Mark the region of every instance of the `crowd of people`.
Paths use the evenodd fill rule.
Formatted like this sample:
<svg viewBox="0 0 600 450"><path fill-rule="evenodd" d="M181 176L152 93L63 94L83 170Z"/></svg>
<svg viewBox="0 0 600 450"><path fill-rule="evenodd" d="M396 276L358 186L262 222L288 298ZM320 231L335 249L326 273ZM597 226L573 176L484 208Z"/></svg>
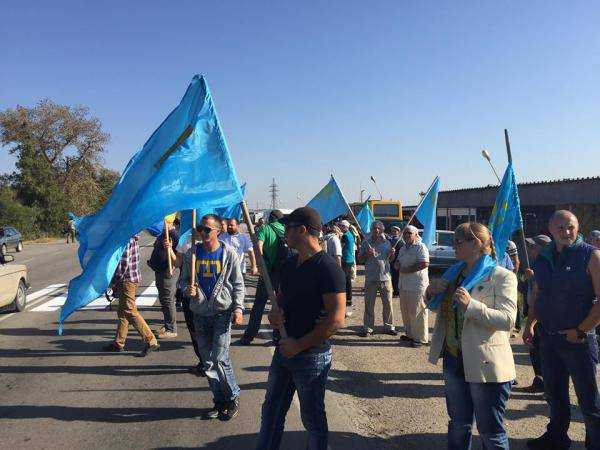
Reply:
<svg viewBox="0 0 600 450"><path fill-rule="evenodd" d="M569 211L556 211L547 225L551 236L539 235L526 240L532 268L521 265L515 244L510 241L504 258L498 259L490 230L476 221L459 225L453 236L457 263L440 278L429 278L429 253L415 226L393 227L387 235L382 222L375 221L369 233L363 236L347 219L323 226L318 211L304 206L285 216L275 209L256 233L260 255L256 255L248 235L239 232L237 219L223 220L209 213L193 231L197 245L180 241L176 224L168 225L156 241L148 263L154 272L165 324L154 335L135 306L135 289L140 280L138 239L131 238L117 268L112 284L119 301L117 335L105 351L123 351L130 322L146 342L141 358L159 349L159 340L177 337L175 301L180 301L198 362L192 369L197 375L206 377L215 402L205 417L230 420L238 414L240 389L237 384L229 352L232 325L242 326L246 276L259 274L257 258L264 258L267 271L259 276L254 302L240 345L250 345L257 336L268 296L265 280L268 276L278 295L268 317L273 329L272 341L275 348L268 376L257 449L279 449L287 413L295 392L299 397L302 421L307 431L309 449L327 449L328 435L325 399L327 376L333 359L329 339L353 313L353 289L357 279L357 264L364 265L364 317L360 336L367 339L375 331L375 305L378 296L382 303L384 332L397 336L393 303L398 297L404 333L398 338L416 348L429 346L429 361L436 365L441 358L448 417L448 449L470 449L474 422L486 449L509 449L509 441L503 419L516 376L510 337L522 330L524 342L528 345L535 379L523 390L543 393L551 411L546 433L527 442L528 448L541 450L568 449L571 412L568 381L571 377L586 426L586 449L600 449L600 397L597 381L598 345L596 329L600 324L600 232L592 231L586 243L580 234L577 218ZM436 312L433 334L429 337L429 313ZM168 258L180 270L177 280L169 270Z"/></svg>

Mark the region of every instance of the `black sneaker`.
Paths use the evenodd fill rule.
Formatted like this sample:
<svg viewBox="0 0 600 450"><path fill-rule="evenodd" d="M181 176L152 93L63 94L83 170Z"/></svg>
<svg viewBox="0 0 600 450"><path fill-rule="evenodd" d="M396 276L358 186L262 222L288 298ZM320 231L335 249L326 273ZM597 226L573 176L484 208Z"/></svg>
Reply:
<svg viewBox="0 0 600 450"><path fill-rule="evenodd" d="M363 331L359 332L358 336L363 337L369 337L372 333L372 331L366 330L361 330Z"/></svg>
<svg viewBox="0 0 600 450"><path fill-rule="evenodd" d="M528 393L543 393L544 391L544 384L543 379L537 376L536 376L533 381L531 385L523 388L522 391Z"/></svg>
<svg viewBox="0 0 600 450"><path fill-rule="evenodd" d="M223 404L219 402L215 402L212 408L203 415L207 419L215 419L219 417L219 415L223 412L224 406Z"/></svg>
<svg viewBox="0 0 600 450"><path fill-rule="evenodd" d="M538 438L532 440L526 441L527 448L534 450L567 450L570 448L571 442L569 438L567 437L568 442L557 442L550 437L547 432Z"/></svg>
<svg viewBox="0 0 600 450"><path fill-rule="evenodd" d="M245 337L240 338L235 344L236 345L243 346L247 346L251 345L252 342L253 341Z"/></svg>
<svg viewBox="0 0 600 450"><path fill-rule="evenodd" d="M146 345L142 351L135 355L137 357L146 357L149 353L158 351L160 349L160 345L158 344L154 344L156 345Z"/></svg>
<svg viewBox="0 0 600 450"><path fill-rule="evenodd" d="M107 352L113 352L117 353L124 352L124 347L120 347L113 342L109 344L102 347L102 351Z"/></svg>
<svg viewBox="0 0 600 450"><path fill-rule="evenodd" d="M385 332L385 333L392 336L397 336L399 334L397 330L393 329L390 329Z"/></svg>
<svg viewBox="0 0 600 450"><path fill-rule="evenodd" d="M408 342L412 342L414 340L408 336L409 335L404 334L402 336L401 334L400 340Z"/></svg>
<svg viewBox="0 0 600 450"><path fill-rule="evenodd" d="M234 418L238 414L239 410L239 401L238 397L237 397L230 401L225 403L220 416L221 420L228 421Z"/></svg>

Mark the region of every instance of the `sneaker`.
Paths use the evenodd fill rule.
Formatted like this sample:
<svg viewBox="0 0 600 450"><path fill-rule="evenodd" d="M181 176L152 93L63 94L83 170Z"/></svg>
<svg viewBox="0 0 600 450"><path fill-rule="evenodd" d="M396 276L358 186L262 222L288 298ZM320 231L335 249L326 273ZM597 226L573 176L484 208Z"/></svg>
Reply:
<svg viewBox="0 0 600 450"><path fill-rule="evenodd" d="M198 377L206 377L206 374L203 368L203 367L202 363L198 363L196 366L192 366L189 370L189 372L197 376Z"/></svg>
<svg viewBox="0 0 600 450"><path fill-rule="evenodd" d="M165 327L166 326L162 326L153 334L157 335L165 332L166 331L167 331Z"/></svg>
<svg viewBox="0 0 600 450"><path fill-rule="evenodd" d="M162 331L159 331L157 335L157 338L160 339L172 339L177 337L178 336L177 332L166 330Z"/></svg>
<svg viewBox="0 0 600 450"><path fill-rule="evenodd" d="M403 341L407 342L411 342L414 340L407 335L404 334L400 336L400 340Z"/></svg>
<svg viewBox="0 0 600 450"><path fill-rule="evenodd" d="M239 401L237 397L230 401L225 403L223 408L221 412L220 418L225 421L228 421L234 418L238 414L239 410Z"/></svg>
<svg viewBox="0 0 600 450"><path fill-rule="evenodd" d="M397 330L393 329L389 329L384 333L392 336L397 336L399 334Z"/></svg>
<svg viewBox="0 0 600 450"><path fill-rule="evenodd" d="M543 393L544 391L544 384L543 379L539 377L535 377L531 385L523 388L522 390L523 392L532 393Z"/></svg>
<svg viewBox="0 0 600 450"><path fill-rule="evenodd" d="M412 341L410 345L411 345L411 347L415 348L419 348L425 345L426 344L420 343L422 342Z"/></svg>
<svg viewBox="0 0 600 450"><path fill-rule="evenodd" d="M367 337L371 335L372 335L372 331L368 330L364 330L357 334L361 337Z"/></svg>
<svg viewBox="0 0 600 450"><path fill-rule="evenodd" d="M111 343L102 347L102 351L107 352L116 352L114 353L124 352L124 347L120 347L113 342L111 342Z"/></svg>
<svg viewBox="0 0 600 450"><path fill-rule="evenodd" d="M547 434L549 433L545 433L538 438L530 440L526 442L527 448L534 450L567 450L570 448L571 442L567 436L567 441L561 443L554 440Z"/></svg>
<svg viewBox="0 0 600 450"><path fill-rule="evenodd" d="M160 349L160 345L157 343L158 344L151 345L147 344L142 351L135 355L137 357L146 357L149 353L158 351Z"/></svg>
<svg viewBox="0 0 600 450"><path fill-rule="evenodd" d="M345 312L345 317L347 318L352 317L353 313L353 311L351 309L347 308Z"/></svg>
<svg viewBox="0 0 600 450"><path fill-rule="evenodd" d="M212 408L203 415L207 419L215 419L219 417L219 415L223 412L224 406L223 404L219 402L215 402Z"/></svg>

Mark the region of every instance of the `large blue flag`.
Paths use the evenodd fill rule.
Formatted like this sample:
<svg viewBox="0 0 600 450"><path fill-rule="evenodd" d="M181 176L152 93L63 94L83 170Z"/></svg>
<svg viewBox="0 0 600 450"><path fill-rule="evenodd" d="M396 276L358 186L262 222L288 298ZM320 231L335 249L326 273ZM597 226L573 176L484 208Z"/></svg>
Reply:
<svg viewBox="0 0 600 450"><path fill-rule="evenodd" d="M420 221L423 226L422 242L429 247L435 242L436 234L436 217L438 193L440 188L440 180L437 176L419 205L415 213L415 217Z"/></svg>
<svg viewBox="0 0 600 450"><path fill-rule="evenodd" d="M369 233L372 225L375 219L370 206L368 202L369 202L370 196L363 204L360 209L356 214L356 218L361 229L365 233Z"/></svg>
<svg viewBox="0 0 600 450"><path fill-rule="evenodd" d="M243 201L236 174L216 112L209 89L203 76L196 75L192 80L180 103L170 114L129 162L106 204L98 213L81 218L76 225L80 244L79 257L83 272L70 282L67 300L61 310L59 321L59 334L66 318L72 313L103 294L107 288L129 238L173 212L203 206L207 208L226 207Z"/></svg>
<svg viewBox="0 0 600 450"><path fill-rule="evenodd" d="M323 223L327 223L336 218L349 212L348 204L343 194L332 174L329 181L313 199L306 205L315 209L320 213Z"/></svg>
<svg viewBox="0 0 600 450"><path fill-rule="evenodd" d="M523 227L518 190L515 176L512 165L509 163L503 177L502 182L497 194L493 210L489 220L488 226L493 236L497 257L500 262L504 257L508 241L513 233Z"/></svg>

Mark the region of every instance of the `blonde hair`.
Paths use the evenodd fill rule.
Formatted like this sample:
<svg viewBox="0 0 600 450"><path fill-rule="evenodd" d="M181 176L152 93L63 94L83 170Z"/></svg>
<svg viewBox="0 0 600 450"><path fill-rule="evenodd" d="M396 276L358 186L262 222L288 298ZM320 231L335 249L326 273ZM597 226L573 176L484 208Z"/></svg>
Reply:
<svg viewBox="0 0 600 450"><path fill-rule="evenodd" d="M468 241L478 240L482 245L482 252L489 254L495 259L497 259L493 238L489 229L483 224L476 222L468 222L460 225L455 229L455 234L463 238Z"/></svg>

